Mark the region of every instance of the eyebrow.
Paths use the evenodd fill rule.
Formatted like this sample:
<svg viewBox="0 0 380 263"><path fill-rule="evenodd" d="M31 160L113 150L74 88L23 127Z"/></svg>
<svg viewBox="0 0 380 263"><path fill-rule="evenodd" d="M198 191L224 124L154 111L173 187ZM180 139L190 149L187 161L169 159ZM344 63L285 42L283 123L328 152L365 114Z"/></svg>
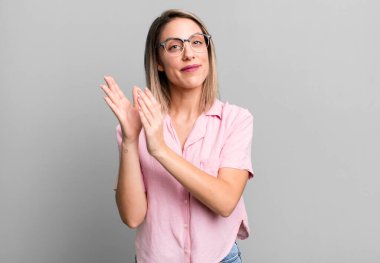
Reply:
<svg viewBox="0 0 380 263"><path fill-rule="evenodd" d="M181 40L186 40L197 34L205 34L202 32L197 32L192 34L187 38L173 37L169 37L162 41L160 41L160 43L167 42L165 41L178 39Z"/></svg>

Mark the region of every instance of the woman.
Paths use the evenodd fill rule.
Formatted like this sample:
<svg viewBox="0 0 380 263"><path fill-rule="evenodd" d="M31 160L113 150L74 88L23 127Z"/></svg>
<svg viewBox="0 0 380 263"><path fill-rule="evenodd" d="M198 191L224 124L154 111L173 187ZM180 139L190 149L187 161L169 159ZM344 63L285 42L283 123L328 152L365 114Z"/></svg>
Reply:
<svg viewBox="0 0 380 263"><path fill-rule="evenodd" d="M147 88L133 87L133 104L126 98L112 77L105 76L106 85L101 86L106 95L105 100L118 119L117 136L120 153L120 163L116 191L116 200L121 220L131 228L138 228L135 242L137 262L142 263L192 262L197 263L241 262L239 250L236 243L236 238L243 239L248 238L249 232L246 212L242 194L248 179L253 177L251 161L251 147L253 123L253 117L247 110L217 99L217 80L214 45L205 26L194 14L178 10L168 10L153 22L148 33L145 52L145 65Z"/></svg>

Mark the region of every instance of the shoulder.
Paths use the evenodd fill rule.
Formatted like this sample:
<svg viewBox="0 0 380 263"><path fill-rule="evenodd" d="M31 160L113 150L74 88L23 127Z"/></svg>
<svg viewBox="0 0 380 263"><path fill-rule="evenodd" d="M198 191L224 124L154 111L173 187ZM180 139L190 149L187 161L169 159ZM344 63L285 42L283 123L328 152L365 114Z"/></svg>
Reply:
<svg viewBox="0 0 380 263"><path fill-rule="evenodd" d="M253 114L246 108L233 104L232 104L227 101L224 102L220 101L219 102L221 105L221 119L226 122L229 123L238 123L242 121L253 121Z"/></svg>

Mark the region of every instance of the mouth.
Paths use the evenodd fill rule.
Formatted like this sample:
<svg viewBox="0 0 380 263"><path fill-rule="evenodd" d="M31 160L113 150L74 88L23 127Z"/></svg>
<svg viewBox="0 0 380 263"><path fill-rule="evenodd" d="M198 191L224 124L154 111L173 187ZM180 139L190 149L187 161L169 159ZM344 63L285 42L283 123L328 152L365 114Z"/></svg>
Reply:
<svg viewBox="0 0 380 263"><path fill-rule="evenodd" d="M189 65L181 69L181 71L186 72L192 72L197 70L201 65L195 64L191 65Z"/></svg>

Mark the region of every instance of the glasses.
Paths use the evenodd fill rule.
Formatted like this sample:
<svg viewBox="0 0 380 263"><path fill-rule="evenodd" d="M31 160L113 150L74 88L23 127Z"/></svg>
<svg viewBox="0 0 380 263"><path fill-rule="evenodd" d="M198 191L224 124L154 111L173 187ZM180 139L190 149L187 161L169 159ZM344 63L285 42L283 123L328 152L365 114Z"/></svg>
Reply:
<svg viewBox="0 0 380 263"><path fill-rule="evenodd" d="M185 44L185 42L189 42L190 46L194 52L200 53L204 53L207 52L207 49L209 45L211 37L211 35L199 33L196 33L192 35L187 39L175 38L169 38L159 44L161 48L162 46L168 54L174 56L179 56L183 52Z"/></svg>

